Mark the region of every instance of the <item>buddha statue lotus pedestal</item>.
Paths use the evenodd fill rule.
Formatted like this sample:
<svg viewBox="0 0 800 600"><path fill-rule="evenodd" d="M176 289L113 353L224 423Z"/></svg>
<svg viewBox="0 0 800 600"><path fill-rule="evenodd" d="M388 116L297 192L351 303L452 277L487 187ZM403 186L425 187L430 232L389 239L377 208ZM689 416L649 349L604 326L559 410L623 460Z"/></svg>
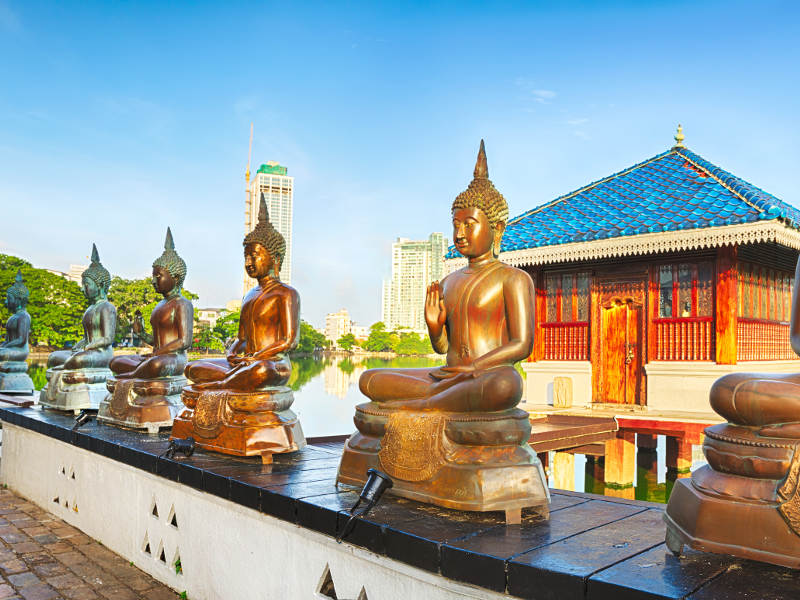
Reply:
<svg viewBox="0 0 800 600"><path fill-rule="evenodd" d="M272 454L296 451L305 446L305 439L298 419L290 409L293 402L293 391L287 386L291 373L291 365L287 353L296 347L299 339L299 322L300 300L296 291L279 280L280 265L285 254L285 239L269 222L265 200L262 194L257 226L244 239L245 269L249 276L257 279L258 285L247 293L243 300L237 340L229 347L227 358L193 361L186 367L185 374L192 384L184 388L182 396L186 409L174 419L172 438L193 437L200 448L238 456L261 456L264 462L271 462Z"/></svg>
<svg viewBox="0 0 800 600"><path fill-rule="evenodd" d="M519 523L521 508L533 508L542 518L549 516L549 496L541 463L528 444L531 429L528 413L517 408L522 392L522 381L512 364L529 356L533 345L533 282L528 274L497 260L508 213L506 201L489 180L484 146L481 142L474 178L468 189L457 197L452 207L455 248L469 260L467 266L430 285L426 293L425 316L433 349L447 356L447 366L431 369L371 369L362 374L358 386L371 401L357 407L354 421L358 431L346 442L338 473L338 482L360 486L365 482L368 468L380 469L393 478L392 494L451 508L475 511L505 510L508 523Z"/></svg>
<svg viewBox="0 0 800 600"><path fill-rule="evenodd" d="M152 334L145 331L141 313L137 311L132 328L134 333L154 348L151 355L124 355L115 357L109 365L113 375L106 382L108 393L100 405L97 420L103 423L155 433L162 427L171 427L175 417L184 407L181 401L181 392L188 380L182 375L187 362L187 351L192 346L193 320L193 308L191 302L182 296L181 290L186 274L186 265L175 250L171 232L168 227L163 254L152 264L152 280L154 289L164 297L155 307L150 318Z"/></svg>
<svg viewBox="0 0 800 600"><path fill-rule="evenodd" d="M48 358L46 375L47 383L40 393L40 404L45 408L76 413L85 409L97 409L106 392L106 380L111 374L108 365L113 355L112 345L116 328L116 308L106 299L111 278L109 272L101 265L97 249L93 244L91 265L82 275L82 285L84 293L90 304L83 316L84 338L70 350L52 352Z"/></svg>
<svg viewBox="0 0 800 600"><path fill-rule="evenodd" d="M18 271L14 282L8 290L6 296L6 306L11 314L6 324L6 339L0 346L0 393L14 395L31 395L34 391L34 386L31 379L27 374L28 366L26 360L29 353L29 338L31 319L26 309L30 292L24 284L21 272Z"/></svg>
<svg viewBox="0 0 800 600"><path fill-rule="evenodd" d="M800 374L777 375L773 374L734 373L719 379L710 390L711 407L730 422L706 428L703 448L708 464L694 471L690 479L678 480L673 488L665 515L667 527L666 545L678 555L685 543L695 549L732 555L800 569ZM796 289L792 310L791 341L793 349L800 355L800 342L797 293ZM795 282L800 276L799 262Z"/></svg>

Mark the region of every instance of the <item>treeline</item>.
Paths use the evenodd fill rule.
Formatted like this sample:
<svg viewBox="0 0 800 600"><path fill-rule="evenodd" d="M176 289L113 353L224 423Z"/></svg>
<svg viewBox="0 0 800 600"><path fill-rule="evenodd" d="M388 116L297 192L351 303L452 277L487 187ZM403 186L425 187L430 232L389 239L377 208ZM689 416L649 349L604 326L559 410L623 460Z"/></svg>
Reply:
<svg viewBox="0 0 800 600"><path fill-rule="evenodd" d="M384 322L378 322L371 325L369 337L361 343L360 347L369 352L391 352L401 355L417 355L433 353L433 349L428 336L421 336L414 332L401 330L397 331L387 331ZM341 337L337 341L337 346L348 351L359 344L352 332Z"/></svg>

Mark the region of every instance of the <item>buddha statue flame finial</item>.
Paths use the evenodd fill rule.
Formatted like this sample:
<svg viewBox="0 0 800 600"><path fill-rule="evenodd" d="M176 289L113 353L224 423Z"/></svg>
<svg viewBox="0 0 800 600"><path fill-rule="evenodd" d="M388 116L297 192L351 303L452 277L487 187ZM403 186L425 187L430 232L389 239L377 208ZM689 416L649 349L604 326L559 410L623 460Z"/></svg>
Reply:
<svg viewBox="0 0 800 600"><path fill-rule="evenodd" d="M286 247L286 243L284 238L279 231L276 230L270 221L266 201L263 192L260 198L260 202L257 226L244 238L243 245L251 243L260 243L269 253L278 266L277 271L278 271L285 255Z"/></svg>
<svg viewBox="0 0 800 600"><path fill-rule="evenodd" d="M508 218L508 206L505 199L488 178L488 164L486 156L484 141L481 140L479 151L474 171L474 178L466 190L457 196L452 205L451 210L476 207L484 212L492 226L499 222L506 222Z"/></svg>
<svg viewBox="0 0 800 600"><path fill-rule="evenodd" d="M185 279L187 268L185 263L175 250L175 247L170 227L168 227L164 244L164 251L152 264L153 267L162 267L167 270L176 282L177 287L181 287Z"/></svg>
<svg viewBox="0 0 800 600"><path fill-rule="evenodd" d="M676 141L675 147L684 148L685 146L683 142L685 137L682 131L682 125L678 123L677 132L674 137L675 143Z"/></svg>
<svg viewBox="0 0 800 600"><path fill-rule="evenodd" d="M111 279L109 271L100 263L99 254L95 244L93 243L90 266L83 272L82 276L91 278L101 290L107 292L109 288Z"/></svg>
<svg viewBox="0 0 800 600"><path fill-rule="evenodd" d="M17 300L19 304L23 307L27 305L29 296L29 291L25 284L20 270L19 270L15 277L15 282L8 290L7 294L11 297Z"/></svg>

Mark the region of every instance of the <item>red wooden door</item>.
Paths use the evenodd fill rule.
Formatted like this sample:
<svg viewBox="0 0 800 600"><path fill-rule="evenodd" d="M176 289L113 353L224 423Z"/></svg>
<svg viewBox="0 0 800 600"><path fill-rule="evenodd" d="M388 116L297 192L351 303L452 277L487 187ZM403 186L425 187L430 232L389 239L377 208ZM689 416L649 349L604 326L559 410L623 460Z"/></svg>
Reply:
<svg viewBox="0 0 800 600"><path fill-rule="evenodd" d="M641 350L642 306L629 300L624 302L618 298L601 307L601 365L602 377L599 402L607 403L638 404L641 379Z"/></svg>

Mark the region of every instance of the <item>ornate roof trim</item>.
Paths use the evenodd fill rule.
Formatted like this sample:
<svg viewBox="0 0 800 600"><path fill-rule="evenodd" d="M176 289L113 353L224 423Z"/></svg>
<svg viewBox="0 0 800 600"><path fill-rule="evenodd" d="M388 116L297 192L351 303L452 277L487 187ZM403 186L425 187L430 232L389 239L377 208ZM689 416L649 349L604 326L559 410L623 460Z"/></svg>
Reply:
<svg viewBox="0 0 800 600"><path fill-rule="evenodd" d="M642 234L573 243L544 246L500 253L499 259L512 266L541 265L569 262L579 262L614 257L643 255L677 251L719 247L734 244L740 245L769 242L773 242L800 251L800 231L776 219L772 220L716 227ZM446 271L451 272L466 265L466 258L460 257L445 260Z"/></svg>

